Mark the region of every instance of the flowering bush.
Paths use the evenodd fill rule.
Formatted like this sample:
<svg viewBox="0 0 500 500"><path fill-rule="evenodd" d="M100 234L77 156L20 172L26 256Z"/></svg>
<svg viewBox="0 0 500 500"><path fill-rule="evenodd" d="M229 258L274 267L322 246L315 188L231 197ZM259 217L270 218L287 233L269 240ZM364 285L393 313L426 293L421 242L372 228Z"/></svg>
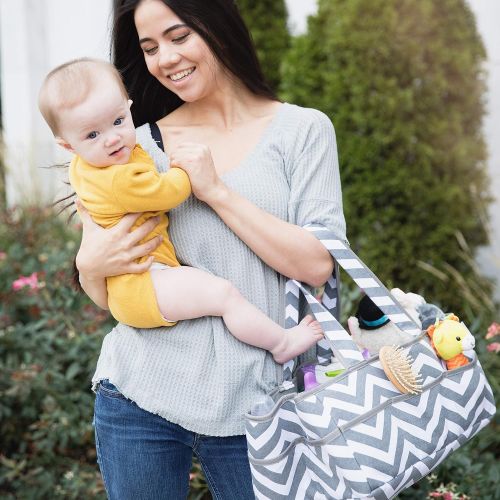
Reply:
<svg viewBox="0 0 500 500"><path fill-rule="evenodd" d="M37 290L45 285L43 282L39 283L38 279L38 275L35 271L29 276L21 276L16 280L12 284L12 290L16 291L20 290L25 287L29 287L32 290Z"/></svg>
<svg viewBox="0 0 500 500"><path fill-rule="evenodd" d="M75 291L71 286L72 263L78 239L78 233L48 210L31 208L11 210L1 215L0 226L0 442L0 497L5 498L71 498L104 497L102 482L96 466L92 422L93 396L90 390L90 381L103 335L111 326L108 315L96 309L85 296Z"/></svg>
<svg viewBox="0 0 500 500"><path fill-rule="evenodd" d="M500 341L500 324L495 322L494 322L489 327L485 338L488 340L498 336ZM487 346L488 351L498 353L500 352L500 343L499 341L490 342Z"/></svg>
<svg viewBox="0 0 500 500"><path fill-rule="evenodd" d="M441 484L434 490L428 493L427 499L455 500L470 500L470 497L464 494L457 492L457 485L453 483L450 483L446 485ZM432 475L428 477L430 483L436 482L438 476Z"/></svg>
<svg viewBox="0 0 500 500"><path fill-rule="evenodd" d="M70 226L51 211L37 208L11 210L0 215L0 493L2 499L41 498L105 498L104 487L97 467L92 420L94 397L90 389L90 383L104 335L110 330L114 322L107 313L98 309L82 294L75 291L71 284L72 264L78 243L80 227ZM191 476L191 500L207 498L207 487L199 464L195 464Z"/></svg>

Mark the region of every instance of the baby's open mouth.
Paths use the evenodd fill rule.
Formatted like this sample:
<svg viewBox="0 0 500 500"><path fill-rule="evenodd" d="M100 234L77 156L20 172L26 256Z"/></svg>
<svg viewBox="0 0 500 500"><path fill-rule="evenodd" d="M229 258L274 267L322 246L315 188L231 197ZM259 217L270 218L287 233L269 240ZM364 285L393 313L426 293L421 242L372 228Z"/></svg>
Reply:
<svg viewBox="0 0 500 500"><path fill-rule="evenodd" d="M119 153L123 150L125 146L123 146L118 149L112 152L110 155L111 156L117 155Z"/></svg>

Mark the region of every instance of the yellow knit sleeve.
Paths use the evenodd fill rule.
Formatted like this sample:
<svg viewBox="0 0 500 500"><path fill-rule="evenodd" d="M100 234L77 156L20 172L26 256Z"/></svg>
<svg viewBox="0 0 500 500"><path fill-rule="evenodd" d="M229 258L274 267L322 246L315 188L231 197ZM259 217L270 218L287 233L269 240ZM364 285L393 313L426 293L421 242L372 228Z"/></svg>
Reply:
<svg viewBox="0 0 500 500"><path fill-rule="evenodd" d="M112 182L115 199L125 211L130 212L157 211L170 210L185 201L192 191L188 175L180 168L171 168L165 173L158 173L155 169L139 163L135 163L122 170L117 170Z"/></svg>

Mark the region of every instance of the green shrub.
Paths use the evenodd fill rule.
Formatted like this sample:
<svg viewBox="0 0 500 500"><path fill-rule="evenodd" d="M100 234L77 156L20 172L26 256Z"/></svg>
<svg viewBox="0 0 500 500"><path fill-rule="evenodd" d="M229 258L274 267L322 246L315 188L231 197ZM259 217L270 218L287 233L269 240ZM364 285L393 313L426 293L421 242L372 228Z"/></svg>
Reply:
<svg viewBox="0 0 500 500"><path fill-rule="evenodd" d="M327 113L335 124L338 142L348 236L352 247L385 283L424 295L426 299L460 315L465 302L473 308L467 319L472 319L489 300L491 284L477 275L464 247L473 255L476 248L488 239L482 222L489 198L484 159L486 154L481 128L484 84L482 70L485 53L472 13L464 0L407 0L319 0L319 14L310 18L308 33L295 39L283 65L281 94L284 99L298 104L317 108Z"/></svg>
<svg viewBox="0 0 500 500"><path fill-rule="evenodd" d="M92 421L94 396L89 388L103 338L115 322L108 314L95 307L84 294L76 292L71 285L72 263L79 241L79 228L68 224L49 210L26 208L3 212L0 216L0 497L6 499L105 498L104 488L97 465ZM191 477L190 500L208 498L206 480L198 463L194 461Z"/></svg>
<svg viewBox="0 0 500 500"><path fill-rule="evenodd" d="M277 90L280 83L280 69L281 63L290 43L290 36L287 27L287 12L285 0L237 0L238 7L246 24L250 31L256 47L258 58L261 64L265 77L273 89Z"/></svg>
<svg viewBox="0 0 500 500"><path fill-rule="evenodd" d="M474 260L475 249L488 239L482 221L490 199L484 162L486 154L481 128L484 85L482 69L485 53L471 12L464 0L407 0L319 0L319 13L309 19L308 34L294 38L283 64L281 97L290 102L322 110L329 115L336 128L348 235L352 247L389 288L395 286L424 295L427 300L455 313L465 321L477 339L477 352L498 402L500 397L500 354L487 351L484 337L488 325L499 316L491 297L492 284L478 273ZM454 453L429 477L401 494L399 498L471 498L492 499L500 497L500 454L499 412L492 422L469 443ZM348 279L344 279L343 304L351 314L356 307L357 293Z"/></svg>
<svg viewBox="0 0 500 500"><path fill-rule="evenodd" d="M23 210L18 209L2 214L0 228L0 385L0 496L7 498L68 498L103 497L103 486L97 469L92 425L93 395L90 390L90 383L104 332L111 326L108 315L96 309L83 294L78 293L70 286L73 258L78 240L77 232L49 211L34 208Z"/></svg>

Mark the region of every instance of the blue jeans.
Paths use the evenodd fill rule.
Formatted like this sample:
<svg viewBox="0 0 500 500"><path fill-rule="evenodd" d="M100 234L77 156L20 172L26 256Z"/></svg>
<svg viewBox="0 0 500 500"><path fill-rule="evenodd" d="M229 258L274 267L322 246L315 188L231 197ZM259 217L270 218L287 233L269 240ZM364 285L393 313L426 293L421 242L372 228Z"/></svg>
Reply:
<svg viewBox="0 0 500 500"><path fill-rule="evenodd" d="M133 402L127 399L109 381L102 381L98 389L95 404L95 436L98 461L108 496L111 500L169 500L186 499L189 489L189 477L193 452L197 457L205 474L213 499L238 500L254 499L245 436L213 437L196 434L140 408Z"/></svg>

